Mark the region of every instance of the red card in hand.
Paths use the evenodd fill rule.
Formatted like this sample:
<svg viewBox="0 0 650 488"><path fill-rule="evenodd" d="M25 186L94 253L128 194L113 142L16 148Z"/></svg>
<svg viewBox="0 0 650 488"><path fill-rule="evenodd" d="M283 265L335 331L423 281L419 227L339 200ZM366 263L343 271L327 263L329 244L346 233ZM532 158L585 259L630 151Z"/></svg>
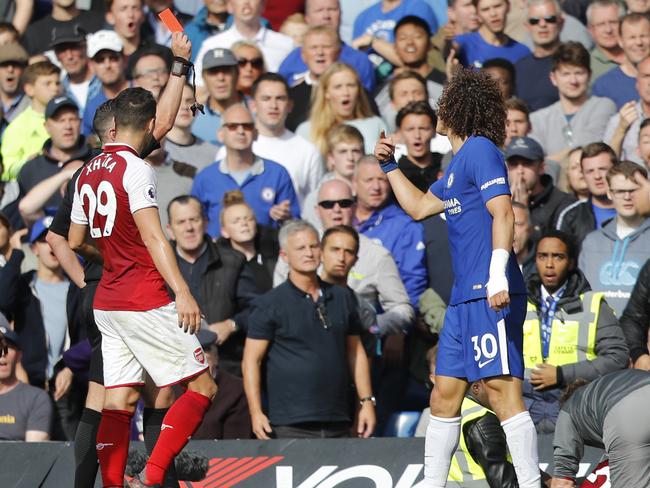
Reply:
<svg viewBox="0 0 650 488"><path fill-rule="evenodd" d="M183 32L183 27L171 10L168 8L158 14L159 18L163 23L172 33L179 32Z"/></svg>

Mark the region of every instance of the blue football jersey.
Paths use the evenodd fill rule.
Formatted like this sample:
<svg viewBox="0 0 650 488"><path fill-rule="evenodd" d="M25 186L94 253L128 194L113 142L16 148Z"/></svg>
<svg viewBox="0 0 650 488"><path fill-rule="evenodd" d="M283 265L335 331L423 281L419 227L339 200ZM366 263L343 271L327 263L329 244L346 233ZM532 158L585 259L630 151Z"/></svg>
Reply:
<svg viewBox="0 0 650 488"><path fill-rule="evenodd" d="M486 206L487 201L497 196L510 194L506 165L502 154L495 144L486 137L469 137L451 161L443 178L437 181L430 187L430 191L444 202L455 281L451 297L451 305L486 297L486 286L489 276L489 267L492 250L492 226L493 220ZM525 294L525 284L512 249L506 272L510 294Z"/></svg>

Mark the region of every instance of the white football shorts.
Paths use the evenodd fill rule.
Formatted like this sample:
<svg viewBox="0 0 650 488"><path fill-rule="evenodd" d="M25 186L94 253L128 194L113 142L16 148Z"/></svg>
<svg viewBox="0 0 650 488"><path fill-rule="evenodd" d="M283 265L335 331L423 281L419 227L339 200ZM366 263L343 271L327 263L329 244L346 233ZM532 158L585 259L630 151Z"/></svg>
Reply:
<svg viewBox="0 0 650 488"><path fill-rule="evenodd" d="M109 388L144 385L145 371L158 387L171 386L198 375L208 368L205 354L196 336L184 331L178 324L178 318L175 302L147 311L116 311L94 310L95 321L102 335L102 351L104 366L104 387Z"/></svg>

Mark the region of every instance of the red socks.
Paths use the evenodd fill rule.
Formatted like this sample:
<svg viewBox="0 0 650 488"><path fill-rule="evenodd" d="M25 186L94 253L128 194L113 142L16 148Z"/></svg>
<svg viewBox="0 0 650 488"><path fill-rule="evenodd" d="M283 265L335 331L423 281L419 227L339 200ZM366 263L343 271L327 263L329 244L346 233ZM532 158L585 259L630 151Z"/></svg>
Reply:
<svg viewBox="0 0 650 488"><path fill-rule="evenodd" d="M127 460L129 444L130 430L130 424L133 413L122 410L112 410L104 409L96 438L96 448L101 470L102 478L104 487L122 487L124 482L123 478Z"/></svg>
<svg viewBox="0 0 650 488"><path fill-rule="evenodd" d="M211 403L210 399L198 393L188 390L175 401L164 418L161 428L161 432L146 467L146 482L150 484L162 484L166 471L176 455L181 451L201 423L204 415Z"/></svg>

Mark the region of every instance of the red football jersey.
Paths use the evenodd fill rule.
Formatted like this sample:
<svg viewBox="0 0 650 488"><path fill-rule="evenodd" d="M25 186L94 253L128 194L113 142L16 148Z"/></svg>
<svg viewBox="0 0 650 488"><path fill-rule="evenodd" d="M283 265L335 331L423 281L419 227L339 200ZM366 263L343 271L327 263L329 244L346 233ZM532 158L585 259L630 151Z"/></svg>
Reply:
<svg viewBox="0 0 650 488"><path fill-rule="evenodd" d="M166 289L164 280L156 268L142 240L132 214L138 210L149 207L157 207L155 173L152 167L138 156L137 152L130 146L121 144L106 144L103 152L85 165L76 183L71 219L76 224L87 225L104 259L103 275L96 291L93 308L101 310L134 311L150 310L168 304L171 300Z"/></svg>

